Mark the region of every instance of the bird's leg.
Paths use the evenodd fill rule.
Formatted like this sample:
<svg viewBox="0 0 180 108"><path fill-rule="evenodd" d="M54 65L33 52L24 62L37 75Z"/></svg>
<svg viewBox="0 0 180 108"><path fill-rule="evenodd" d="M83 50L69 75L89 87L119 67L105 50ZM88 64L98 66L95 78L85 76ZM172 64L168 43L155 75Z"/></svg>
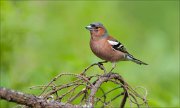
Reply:
<svg viewBox="0 0 180 108"><path fill-rule="evenodd" d="M112 64L112 69L110 71L111 73L116 66L116 63L114 61Z"/></svg>
<svg viewBox="0 0 180 108"><path fill-rule="evenodd" d="M97 63L103 65L103 63L107 63L109 61L102 61Z"/></svg>
<svg viewBox="0 0 180 108"><path fill-rule="evenodd" d="M104 68L103 63L107 63L109 61L101 61L103 62L98 62L97 64L102 71L103 69L105 74L106 73L106 69Z"/></svg>

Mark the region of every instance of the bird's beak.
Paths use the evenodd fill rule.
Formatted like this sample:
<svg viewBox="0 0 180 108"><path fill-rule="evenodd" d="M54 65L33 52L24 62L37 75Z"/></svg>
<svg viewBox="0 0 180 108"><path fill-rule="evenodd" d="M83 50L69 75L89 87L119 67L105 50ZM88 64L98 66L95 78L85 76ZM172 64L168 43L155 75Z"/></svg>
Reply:
<svg viewBox="0 0 180 108"><path fill-rule="evenodd" d="M92 30L93 28L89 25L85 27L87 30Z"/></svg>

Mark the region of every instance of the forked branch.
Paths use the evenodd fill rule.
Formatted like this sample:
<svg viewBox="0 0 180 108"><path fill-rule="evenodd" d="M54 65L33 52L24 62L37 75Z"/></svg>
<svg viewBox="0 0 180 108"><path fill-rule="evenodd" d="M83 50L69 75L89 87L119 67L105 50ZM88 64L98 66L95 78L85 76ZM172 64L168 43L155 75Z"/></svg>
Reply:
<svg viewBox="0 0 180 108"><path fill-rule="evenodd" d="M97 107L118 107L114 105L113 104L114 101L119 103L119 108L124 108L127 100L129 100L130 104L129 106L132 107L134 106L139 107L143 106L144 107L148 107L146 96L147 96L147 92L145 89L145 94L146 95L142 96L135 90L138 88L132 88L119 74L112 72L107 73L103 65L107 61L103 62L95 63L86 68L82 73L78 74L66 73L62 73L58 75L49 82L49 83L45 85L35 86L30 88L33 89L38 89L42 90L41 94L39 96L35 96L19 92L18 92L4 88L0 88L0 98L8 101L13 102L31 107L51 107L55 108L62 107L66 107L70 108L77 107L75 108L82 107L88 108ZM90 75L92 76L87 75L87 71L92 67L97 65L101 70L105 71L103 75ZM110 88L112 89L107 91L104 87L103 85L107 85L108 83L114 85L114 87ZM65 78L67 77L70 79L65 83L61 83L64 77ZM116 93L115 97L112 93ZM138 87L141 88L142 90L142 87ZM73 77L71 78L68 77Z"/></svg>

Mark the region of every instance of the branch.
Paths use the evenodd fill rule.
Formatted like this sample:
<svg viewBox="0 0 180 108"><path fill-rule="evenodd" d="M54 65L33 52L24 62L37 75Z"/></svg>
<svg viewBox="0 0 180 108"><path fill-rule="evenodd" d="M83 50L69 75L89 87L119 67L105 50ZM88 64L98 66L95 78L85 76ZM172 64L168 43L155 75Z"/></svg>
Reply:
<svg viewBox="0 0 180 108"><path fill-rule="evenodd" d="M69 103L65 104L61 102L53 101L44 100L43 98L28 94L23 93L1 87L0 88L0 99L2 99L6 100L10 102L14 102L19 104L24 105L35 108L61 108L59 107L64 108L79 108L81 107L77 105L67 104Z"/></svg>
<svg viewBox="0 0 180 108"><path fill-rule="evenodd" d="M95 83L93 87L91 88L91 92L89 98L89 102L87 103L91 103L92 107L94 104L94 98L97 91L100 87L102 83L106 82L112 79L119 80L119 81L124 83L124 82L121 77L121 76L115 73L111 73L111 72L107 74L105 74L99 78L97 79L99 80L95 81Z"/></svg>
<svg viewBox="0 0 180 108"><path fill-rule="evenodd" d="M145 88L141 87L132 88L118 73L112 73L114 72L105 73L107 72L102 64L107 62L105 61L101 62L95 63L86 68L84 71L79 74L67 73L62 73L53 78L48 84L36 86L31 87L31 89L38 89L42 90L41 94L38 96L36 96L19 92L1 87L0 88L0 99L3 99L8 101L13 102L30 107L40 107L44 108L48 107L53 108L81 108L79 107L92 108L97 106L106 107L110 106L112 107L116 107L118 106L113 106L113 101L117 100L118 103L119 101L119 106L120 108L124 108L127 100L129 100L130 104L130 107L132 107L131 104L138 107L143 106L149 107L147 101L146 97L147 95L147 91ZM97 65L101 70L105 71L103 75L87 75L87 71L92 67ZM107 91L107 90L103 88L102 84L106 84L107 83L114 84L114 86L111 90ZM145 94L142 96L139 92L138 94L137 89L143 89ZM64 80L64 78L68 78L72 76L72 80ZM117 92L115 96L113 96L113 92ZM67 81L66 84L64 81ZM63 80L63 84L61 84Z"/></svg>

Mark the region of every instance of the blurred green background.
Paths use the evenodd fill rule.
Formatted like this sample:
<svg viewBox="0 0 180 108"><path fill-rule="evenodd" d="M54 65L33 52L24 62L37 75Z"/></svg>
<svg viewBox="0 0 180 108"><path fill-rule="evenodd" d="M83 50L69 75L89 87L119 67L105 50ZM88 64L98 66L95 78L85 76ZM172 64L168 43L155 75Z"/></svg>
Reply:
<svg viewBox="0 0 180 108"><path fill-rule="evenodd" d="M29 87L48 83L51 79L61 72L78 73L82 72L83 69L93 63L101 60L93 55L89 47L90 34L84 27L93 22L102 22L107 28L109 33L124 44L131 54L149 64L148 66L140 66L134 63L128 62L119 62L115 70L114 71L122 75L126 81L133 86L144 86L148 91L148 95L149 105L152 107L179 107L179 36L179 1L99 1L48 1L7 1L1 0L0 5L0 59L1 63L0 68L0 77L1 81L0 86L9 88L33 94L37 94L37 90L29 90ZM0 100L2 108L15 106L16 104ZM91 73L97 73L102 74L103 72L96 67L91 69ZM111 67L111 63L105 65L109 70Z"/></svg>

